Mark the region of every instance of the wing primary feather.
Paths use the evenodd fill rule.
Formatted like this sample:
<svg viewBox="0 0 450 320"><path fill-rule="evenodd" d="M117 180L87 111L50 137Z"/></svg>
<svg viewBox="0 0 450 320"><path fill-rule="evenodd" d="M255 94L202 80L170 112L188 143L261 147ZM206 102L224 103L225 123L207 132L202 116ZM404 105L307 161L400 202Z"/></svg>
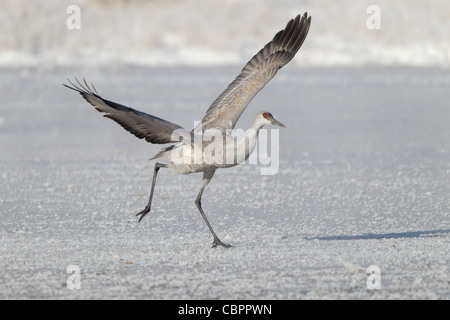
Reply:
<svg viewBox="0 0 450 320"><path fill-rule="evenodd" d="M214 101L208 109L200 124L192 132L214 128L225 130L234 128L242 113L257 93L274 77L278 70L291 61L302 45L308 33L311 19L306 12L302 15L298 15L294 18L288 21L284 29L276 33L271 42L267 44L255 55L249 60L240 73L234 80Z"/></svg>
<svg viewBox="0 0 450 320"><path fill-rule="evenodd" d="M175 142L180 142L176 138L190 138L190 133L178 125L160 118L108 100L102 98L92 83L89 85L85 79L81 82L75 77L75 83L67 79L71 86L63 84L66 87L77 92L98 111L104 113L104 116L115 121L125 129L140 139L145 139L147 142L159 144L163 144ZM176 129L178 134L173 134Z"/></svg>
<svg viewBox="0 0 450 320"><path fill-rule="evenodd" d="M279 44L281 48L282 47L286 47L287 45L287 44L291 38L292 34L293 34L295 29L293 28L292 27L292 26L299 16L298 15L295 19L291 19L288 23L286 27L283 31L287 30L287 32L284 32L283 35L281 43Z"/></svg>

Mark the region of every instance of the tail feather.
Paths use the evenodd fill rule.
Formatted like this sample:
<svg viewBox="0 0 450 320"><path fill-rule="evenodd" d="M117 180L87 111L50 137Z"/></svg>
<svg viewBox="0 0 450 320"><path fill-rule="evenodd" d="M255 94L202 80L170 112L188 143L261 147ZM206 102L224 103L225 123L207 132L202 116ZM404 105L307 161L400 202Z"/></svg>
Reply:
<svg viewBox="0 0 450 320"><path fill-rule="evenodd" d="M171 146L164 148L160 151L154 156L149 160L153 160L158 158L162 158L166 157L166 153L167 153L172 150L174 149L175 145L171 145Z"/></svg>

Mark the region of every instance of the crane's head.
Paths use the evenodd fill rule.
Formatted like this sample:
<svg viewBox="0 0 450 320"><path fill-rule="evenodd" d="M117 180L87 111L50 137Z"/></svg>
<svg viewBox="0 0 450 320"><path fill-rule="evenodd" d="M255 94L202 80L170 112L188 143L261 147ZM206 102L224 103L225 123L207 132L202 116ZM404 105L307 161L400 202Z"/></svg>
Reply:
<svg viewBox="0 0 450 320"><path fill-rule="evenodd" d="M274 118L270 112L265 111L261 111L256 115L255 120L259 125L261 127L265 125L276 125L282 127L286 127L286 126Z"/></svg>

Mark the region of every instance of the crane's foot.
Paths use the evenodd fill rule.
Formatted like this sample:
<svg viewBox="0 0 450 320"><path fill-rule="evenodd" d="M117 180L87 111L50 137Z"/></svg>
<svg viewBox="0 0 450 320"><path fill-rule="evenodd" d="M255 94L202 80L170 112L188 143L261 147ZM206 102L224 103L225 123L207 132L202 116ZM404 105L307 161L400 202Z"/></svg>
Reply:
<svg viewBox="0 0 450 320"><path fill-rule="evenodd" d="M140 216L139 215L141 216L138 221L139 222L143 219L148 212L150 212L150 208L151 207L147 206L142 211L136 214L136 216Z"/></svg>
<svg viewBox="0 0 450 320"><path fill-rule="evenodd" d="M218 245L223 247L228 248L232 247L232 245L223 243L220 239L216 238L215 238L213 242L212 247L213 248L217 247Z"/></svg>

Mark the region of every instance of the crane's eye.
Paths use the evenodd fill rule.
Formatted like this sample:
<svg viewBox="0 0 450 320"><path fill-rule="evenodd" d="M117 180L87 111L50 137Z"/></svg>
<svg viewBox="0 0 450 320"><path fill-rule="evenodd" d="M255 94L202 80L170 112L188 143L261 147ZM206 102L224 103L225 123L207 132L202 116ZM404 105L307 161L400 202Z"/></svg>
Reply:
<svg viewBox="0 0 450 320"><path fill-rule="evenodd" d="M271 113L266 112L262 114L264 115L263 116L264 118L269 120L273 118L271 114Z"/></svg>

